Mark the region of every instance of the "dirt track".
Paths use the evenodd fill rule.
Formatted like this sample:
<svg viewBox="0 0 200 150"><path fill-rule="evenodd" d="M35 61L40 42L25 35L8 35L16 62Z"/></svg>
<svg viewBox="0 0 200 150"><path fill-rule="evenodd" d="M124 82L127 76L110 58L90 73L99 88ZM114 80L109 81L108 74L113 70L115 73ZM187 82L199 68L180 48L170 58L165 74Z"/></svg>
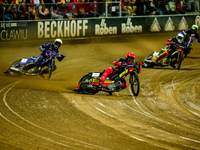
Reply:
<svg viewBox="0 0 200 150"><path fill-rule="evenodd" d="M139 75L141 84L141 90L138 97L132 97L128 86L126 90L111 95L101 92L91 96L73 93L73 90L77 85L80 78L85 74L92 71L102 71L108 67L112 66L112 62L120 57L124 57L126 53L130 51L135 53L136 57L136 61L140 61L148 54L155 50L159 50L165 45L165 41L175 34L169 34L164 36L160 34L152 36L148 35L143 35L135 36L127 40L118 39L101 43L88 42L84 44L69 44L63 45L60 49L60 53L64 53L68 56L61 62L56 63L58 68L54 73L50 81L37 77L29 78L31 77L16 78L6 77L3 73L12 62L17 59L23 57L37 56L39 53L38 47L41 43L35 46L29 46L1 48L0 53L0 140L0 149L5 150L22 149L33 150L38 149L42 150L81 149L111 149L120 150L169 149L200 149L200 47L200 43L194 43L193 50L183 62L180 70L175 70L170 67L149 69L143 68L142 73Z"/></svg>

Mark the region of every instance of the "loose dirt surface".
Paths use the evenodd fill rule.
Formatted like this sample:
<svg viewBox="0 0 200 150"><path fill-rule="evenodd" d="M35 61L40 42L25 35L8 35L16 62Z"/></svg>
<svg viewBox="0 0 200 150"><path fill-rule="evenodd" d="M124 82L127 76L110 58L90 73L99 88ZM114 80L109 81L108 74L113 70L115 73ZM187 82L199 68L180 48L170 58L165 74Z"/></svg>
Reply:
<svg viewBox="0 0 200 150"><path fill-rule="evenodd" d="M150 68L143 68L142 73L139 75L141 87L140 93L138 97L133 97L129 86L121 92L115 93L111 96L108 93L100 92L94 95L87 95L74 93L73 91L77 86L78 82L81 77L89 72L96 71L102 71L111 66L113 61L126 55L129 51L135 53L137 62L142 61L146 55L156 50L158 51L165 46L165 42L175 34L170 34L140 35L123 38L119 38L103 40L91 40L74 41L73 43L67 42L60 48L60 52L68 56L61 62L55 62L58 68L54 73L50 81L39 77L28 77L24 76L19 78L6 77L3 73L12 62L22 57L39 56L38 46L44 43L30 44L24 44L15 48L14 46L1 47L0 52L0 140L0 150L16 150L20 149L33 150L37 149L42 150L50 150L79 149L84 150L89 149L138 150L185 149L200 149L200 43L194 43L192 52L188 56L183 62L180 71L169 67L148 69Z"/></svg>

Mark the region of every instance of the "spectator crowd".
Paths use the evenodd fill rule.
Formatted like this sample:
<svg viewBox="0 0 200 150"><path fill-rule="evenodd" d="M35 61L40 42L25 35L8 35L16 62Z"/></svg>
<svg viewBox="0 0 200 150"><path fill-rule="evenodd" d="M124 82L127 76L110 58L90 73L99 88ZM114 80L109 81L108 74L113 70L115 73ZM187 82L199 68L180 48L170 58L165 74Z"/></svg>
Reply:
<svg viewBox="0 0 200 150"><path fill-rule="evenodd" d="M0 0L0 21L21 20L49 19L78 18L96 17L103 16L101 17L110 16L124 16L147 15L156 15L179 14L184 14L187 12L199 12L199 0ZM106 16L105 12L108 12Z"/></svg>

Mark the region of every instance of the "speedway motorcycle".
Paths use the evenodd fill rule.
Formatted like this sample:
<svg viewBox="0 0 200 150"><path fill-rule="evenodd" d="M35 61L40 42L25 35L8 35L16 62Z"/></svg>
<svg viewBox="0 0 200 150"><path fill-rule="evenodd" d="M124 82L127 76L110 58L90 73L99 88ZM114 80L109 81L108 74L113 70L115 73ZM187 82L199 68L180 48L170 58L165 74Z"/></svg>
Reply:
<svg viewBox="0 0 200 150"><path fill-rule="evenodd" d="M165 48L161 50L161 52L154 51L154 52L146 56L144 60L143 61L143 67L148 68L152 68L156 66L165 67L170 65L172 67L178 69L180 69L182 61L184 60L184 55L183 48L181 46L177 46L176 51L173 52L173 53L162 59L156 63L154 63L154 61L160 54L169 49L169 48L167 45Z"/></svg>
<svg viewBox="0 0 200 150"><path fill-rule="evenodd" d="M28 59L24 58L17 60L11 64L8 68L4 73L8 76L14 77L18 77L23 75L32 76L36 76L40 75L41 77L45 77L44 74L47 75L47 79L50 79L53 71L55 70L55 56L43 59L43 60L39 66L39 67L36 68L35 64L30 64L28 68L25 66L31 62L34 62L37 58L32 56ZM65 57L65 56L66 55L62 56ZM58 60L60 59L58 58L57 58Z"/></svg>
<svg viewBox="0 0 200 150"><path fill-rule="evenodd" d="M79 82L78 85L78 87L73 91L78 92L85 94L91 94L91 95L95 94L100 91L108 92L111 96L113 92L118 92L126 88L127 87L127 83L125 79L126 76L129 75L129 82L131 86L131 90L134 96L138 96L140 89L140 85L139 78L138 74L140 74L142 70L142 63L137 63L129 65L124 69L124 71L119 73L111 74L107 77L104 83L106 84L106 86L102 86L100 83L100 79L104 72L90 72L82 77Z"/></svg>

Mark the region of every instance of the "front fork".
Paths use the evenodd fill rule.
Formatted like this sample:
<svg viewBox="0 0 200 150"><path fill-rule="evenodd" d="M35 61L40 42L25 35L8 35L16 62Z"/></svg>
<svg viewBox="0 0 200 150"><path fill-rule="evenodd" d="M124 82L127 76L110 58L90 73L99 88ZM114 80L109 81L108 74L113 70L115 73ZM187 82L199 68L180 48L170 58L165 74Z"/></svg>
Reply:
<svg viewBox="0 0 200 150"><path fill-rule="evenodd" d="M133 73L130 73L129 79L129 83L133 85L134 84L133 79Z"/></svg>
<svg viewBox="0 0 200 150"><path fill-rule="evenodd" d="M181 48L179 48L178 55L178 60L181 54L181 50L182 51L184 50ZM184 60L184 55L183 58Z"/></svg>

